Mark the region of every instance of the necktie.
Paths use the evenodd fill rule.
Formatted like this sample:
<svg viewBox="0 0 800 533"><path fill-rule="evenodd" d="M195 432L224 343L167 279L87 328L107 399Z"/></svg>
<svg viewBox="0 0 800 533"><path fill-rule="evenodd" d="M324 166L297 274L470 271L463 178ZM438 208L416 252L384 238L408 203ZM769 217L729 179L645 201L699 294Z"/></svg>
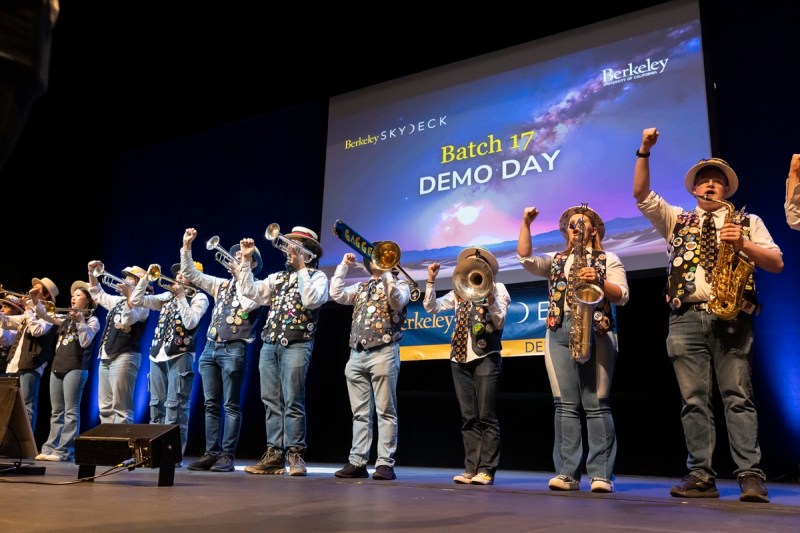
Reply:
<svg viewBox="0 0 800 533"><path fill-rule="evenodd" d="M716 228L714 222L714 218L712 213L705 213L701 234L701 241L700 245L701 249L701 266L710 274L713 270L715 263L717 252Z"/></svg>
<svg viewBox="0 0 800 533"><path fill-rule="evenodd" d="M466 361L467 354L466 349L469 333L469 309L470 303L465 301L457 303L456 314L456 323L452 342L453 352L453 356L458 363Z"/></svg>

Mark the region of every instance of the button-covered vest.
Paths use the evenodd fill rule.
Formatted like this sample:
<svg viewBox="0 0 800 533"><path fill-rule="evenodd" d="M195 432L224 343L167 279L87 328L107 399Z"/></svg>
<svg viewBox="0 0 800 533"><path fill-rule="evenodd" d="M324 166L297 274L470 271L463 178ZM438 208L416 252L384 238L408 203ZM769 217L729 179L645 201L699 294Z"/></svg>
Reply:
<svg viewBox="0 0 800 533"><path fill-rule="evenodd" d="M701 228L703 220L695 211L687 212L685 211L678 215L672 234L668 240L668 252L669 256L667 285L665 289L666 301L673 310L680 308L684 299L694 293L696 289L695 282L696 271L700 262L701 244ZM744 299L755 304L756 300L754 279L752 274L745 286ZM750 217L746 215L742 221L742 231L744 238L749 239L750 229ZM711 282L710 275L706 273L706 282ZM720 268L724 266L719 264L714 268Z"/></svg>
<svg viewBox="0 0 800 533"><path fill-rule="evenodd" d="M299 288L297 273L292 279L292 273L288 271L279 272L269 306L269 312L260 339L269 344L279 343L283 346L287 346L291 343L313 339L316 330L318 318L318 309L310 310L303 305ZM307 269L310 277L314 276L319 270Z"/></svg>
<svg viewBox="0 0 800 533"><path fill-rule="evenodd" d="M501 339L503 330L495 328L489 315L488 304L476 304L473 302L464 301L457 305L465 305L469 322L469 337L472 350L477 356L481 357L494 352L500 352L502 349ZM452 338L451 343L457 342L455 338Z"/></svg>
<svg viewBox="0 0 800 533"><path fill-rule="evenodd" d="M52 360L54 356L57 331L56 327L51 327L48 332L44 335L37 337L32 336L27 327L24 332L20 332L22 345L18 365L19 371L37 369L42 365ZM9 358L13 357L14 353L13 351L9 353Z"/></svg>
<svg viewBox="0 0 800 533"><path fill-rule="evenodd" d="M237 284L232 280L226 280L221 286L215 298L215 303L212 315L211 326L208 331L208 340L217 341L218 336L220 341L249 340L253 337L253 328L258 316L258 308L249 312L242 311L237 292Z"/></svg>
<svg viewBox="0 0 800 533"><path fill-rule="evenodd" d="M549 285L549 303L547 325L550 330L555 331L560 328L563 321L565 303L568 292L573 290L569 282L569 277L565 267L569 254L565 252L559 252L554 255L550 272ZM597 335L604 335L613 328L614 324L610 301L606 297L596 306L593 315L593 329ZM592 249L591 257L588 261L588 266L595 268L599 277L596 284L602 287L606 276L606 263L607 257L605 251Z"/></svg>
<svg viewBox="0 0 800 533"><path fill-rule="evenodd" d="M183 322L177 302L177 298L173 295L162 306L154 332L150 350L150 357L156 357L163 346L167 355L172 356L195 351L196 332L197 326L191 330L186 328Z"/></svg>
<svg viewBox="0 0 800 533"><path fill-rule="evenodd" d="M86 348L81 347L77 328L77 324L73 319L69 318L64 320L58 328L58 332L56 348L52 368L53 373L65 373L75 369L88 370L90 367L95 342L95 338Z"/></svg>
<svg viewBox="0 0 800 533"><path fill-rule="evenodd" d="M120 299L116 305L108 312L104 330L102 344L108 356L113 357L122 353L139 353L141 349L140 344L146 325L146 321L138 321L130 326L121 326L121 329L116 327L122 320L122 308L126 303L126 299Z"/></svg>
<svg viewBox="0 0 800 533"><path fill-rule="evenodd" d="M349 345L354 349L359 345L364 349L370 349L381 345L399 341L402 337L402 329L407 313L407 306L398 312L391 308L388 301L388 296L384 291L383 281L374 279L367 282L362 282L357 285Z"/></svg>

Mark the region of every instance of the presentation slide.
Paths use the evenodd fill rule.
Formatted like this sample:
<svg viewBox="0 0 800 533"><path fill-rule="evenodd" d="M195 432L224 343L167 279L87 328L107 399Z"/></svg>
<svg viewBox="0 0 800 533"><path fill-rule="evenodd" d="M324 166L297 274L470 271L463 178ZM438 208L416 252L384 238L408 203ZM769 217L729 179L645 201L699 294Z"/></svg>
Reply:
<svg viewBox="0 0 800 533"><path fill-rule="evenodd" d="M702 158L710 157L711 145L699 9L696 1L666 4L540 40L332 98L330 104L321 239L325 252L320 265L330 276L344 254L356 249L333 231L339 220L370 242L393 240L401 250L400 266L424 288L428 265L437 260L442 266L436 289L449 289L456 256L463 247L481 245L494 252L501 265L498 281L510 284L536 280L516 261L516 244L523 208L534 205L542 213L532 226L534 252L552 252L566 248L558 227L559 215L570 206L586 203L603 217L606 227L605 248L619 254L628 271L664 268L666 244L639 213L632 195L632 176L643 129L656 126L662 135L651 159L652 188L673 204L692 207L695 202L682 185L686 170ZM367 278L366 271L351 269L348 281Z"/></svg>

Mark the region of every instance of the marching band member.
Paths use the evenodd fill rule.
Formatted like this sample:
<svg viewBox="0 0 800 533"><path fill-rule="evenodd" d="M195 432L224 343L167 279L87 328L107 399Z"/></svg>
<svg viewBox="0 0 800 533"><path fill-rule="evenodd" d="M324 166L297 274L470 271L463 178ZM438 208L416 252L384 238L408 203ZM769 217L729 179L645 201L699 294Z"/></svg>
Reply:
<svg viewBox="0 0 800 533"><path fill-rule="evenodd" d="M5 375L10 350L13 345L18 333L18 329L11 327L7 329L0 325L0 375ZM13 295L0 293L3 297L0 301L0 313L6 316L13 316L18 315L24 312L22 300Z"/></svg>
<svg viewBox="0 0 800 533"><path fill-rule="evenodd" d="M171 266L173 281L166 291L153 295L147 294L150 274L156 272L160 275L160 266L152 263L148 269L148 276L141 277L132 293L131 301L134 305L157 311L159 315L149 352L150 366L148 377L150 400L150 424L174 424L180 427L182 456L185 451L188 434L191 395L194 378L193 362L196 351L196 331L200 321L209 307L209 300L205 293L195 290L191 283L179 272L180 262ZM203 271L202 263L195 262L194 266L199 272Z"/></svg>
<svg viewBox="0 0 800 533"><path fill-rule="evenodd" d="M441 263L435 262L428 266L428 278L424 303L425 309L430 315L455 308L455 324L451 343L450 366L456 394L460 408L462 421L461 430L465 456L465 471L455 476L452 481L462 484L493 485L500 457L501 445L500 421L497 414L498 390L502 370L501 341L510 297L504 284L493 282L500 268L497 259L485 248L471 247L463 250L458 254L456 270L466 267L475 271L486 284L475 297L462 294L465 288L457 287L437 299L434 285Z"/></svg>
<svg viewBox="0 0 800 533"><path fill-rule="evenodd" d="M215 277L204 273L197 269L192 258L191 246L197 235L196 228L187 228L183 236L183 245L181 249L181 272L187 281L211 295L215 300L205 346L198 363L198 369L202 380L205 410L205 451L202 457L188 466L188 470L210 470L216 472L229 472L235 469L235 455L240 433L241 421L241 397L245 368L246 349L255 339L254 325L258 317L259 304L242 294L237 278L241 256L240 244L236 244L222 257L231 274L230 278ZM263 265L260 253L256 249L251 260L251 269L254 275L259 273ZM220 428L224 408L224 424L222 434Z"/></svg>
<svg viewBox="0 0 800 533"><path fill-rule="evenodd" d="M80 429L80 409L82 396L88 377L93 355L96 336L100 328L99 319L92 314L96 306L90 295L88 283L76 280L71 287L70 309L64 314L49 314L40 303L35 307L36 316L57 326L57 342L51 370L49 386L51 407L50 428L49 436L35 459L47 461L74 461L74 440Z"/></svg>
<svg viewBox="0 0 800 533"><path fill-rule="evenodd" d="M758 267L775 274L783 270L782 252L774 241L761 218L752 214L735 213L731 203L725 200L736 192L739 181L735 171L724 161L717 158L703 160L691 167L684 177L684 186L697 200L697 206L690 211L669 204L650 188L649 156L660 134L655 127L643 130L633 177L633 193L640 211L667 241L670 255L666 297L671 309L666 347L673 366L682 398L681 417L688 454L686 465L689 472L670 492L671 496L683 498L719 498L719 492L715 483L716 473L712 466L716 432L712 403L713 383L717 383L724 408L729 439L742 501L769 503L765 474L761 467L761 452L757 437L758 423L753 397L750 360L753 344L753 314L758 307L752 270ZM747 275L737 276L745 286L736 289L731 268L747 265L751 270ZM723 272L725 290L715 294L714 275ZM734 313L733 319L721 318L715 313L723 314L722 305Z"/></svg>
<svg viewBox="0 0 800 533"><path fill-rule="evenodd" d="M328 300L328 279L326 274L317 268L322 249L316 233L302 226L295 226L285 239L296 243L312 254L308 256L296 247L288 246L285 270L270 274L265 280L255 281L249 267L249 260L256 249L252 239L241 240L242 262L239 277L243 294L270 309L261 335L262 343L259 360L260 389L265 415L267 449L257 464L245 467L245 473L284 475L286 460L289 465L289 476L303 476L307 474L304 458L306 447L306 378L312 354L320 307Z"/></svg>
<svg viewBox="0 0 800 533"><path fill-rule="evenodd" d="M345 278L350 267L356 264L356 255L347 252L330 280L330 297L339 304L354 306L350 336L350 356L345 368L345 373L353 419L353 435L348 464L333 474L340 478L366 478L372 440L373 417L377 411L378 440L376 465L373 480L391 480L396 478L394 468L398 434L397 401L396 390L400 367L400 342L411 293L408 282L398 278L391 270L383 270L368 258L364 257L364 264L371 276L370 280L345 287Z"/></svg>
<svg viewBox="0 0 800 533"><path fill-rule="evenodd" d="M105 276L103 264L98 260L88 262L89 291L94 302L108 311L99 349L98 392L98 403L100 423L134 423L134 393L141 361L141 341L149 314L149 309L133 305L131 298L134 287L146 273L141 267L136 266L128 267L122 271L123 279L113 278L120 281L113 285L120 294L114 295L107 293L99 282L98 275Z"/></svg>
<svg viewBox="0 0 800 533"><path fill-rule="evenodd" d="M610 392L617 355L617 348L613 333L613 317L610 304L623 305L630 299L625 268L615 253L603 249L602 242L605 232L604 222L596 212L584 204L566 209L560 218L560 230L566 241L566 251L546 254L533 254L530 226L540 212L533 206L524 209L517 245L518 259L526 270L535 275L549 278L549 302L547 322L545 361L555 407L555 438L553 453L556 476L549 480L548 486L552 490L572 491L580 488L583 454L583 428L581 411L584 413L589 452L586 458L586 471L591 479L591 492L613 493L613 472L617 450L616 433L610 405ZM574 289L581 283L587 283L597 308L581 309Z"/></svg>
<svg viewBox="0 0 800 533"><path fill-rule="evenodd" d="M8 316L0 313L0 326L4 329L17 329L18 333L14 343L9 350L6 375L18 377L20 381L20 389L31 425L35 429L37 416L39 388L41 377L47 365L53 358L56 339L56 330L51 323L37 317L34 308L39 300L47 301L55 307L55 299L59 292L57 286L48 278L32 278L32 288L23 302L24 311L21 315Z"/></svg>

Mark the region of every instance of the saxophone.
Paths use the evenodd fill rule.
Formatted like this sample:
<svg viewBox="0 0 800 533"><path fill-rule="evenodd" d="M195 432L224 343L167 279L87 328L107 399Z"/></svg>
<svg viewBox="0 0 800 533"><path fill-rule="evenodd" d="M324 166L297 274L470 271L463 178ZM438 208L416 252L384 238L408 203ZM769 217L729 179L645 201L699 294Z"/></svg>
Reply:
<svg viewBox="0 0 800 533"><path fill-rule="evenodd" d="M742 307L743 295L747 283L755 269L750 260L742 251L736 252L732 243L725 241L721 241L718 248L717 260L710 279L711 290L708 307L709 311L722 320L731 320L735 318ZM706 195L694 195L699 198L724 205L727 210L725 221L740 224L744 217L744 207L737 212L731 202L711 198Z"/></svg>
<svg viewBox="0 0 800 533"><path fill-rule="evenodd" d="M591 343L593 328L593 318L594 310L604 297L604 292L597 284L577 281L577 275L581 268L588 266L584 242L584 231L585 223L582 216L577 222L581 237L573 245L573 262L571 268L573 287L572 302L570 308L572 316L572 322L569 342L571 355L574 361L582 364L588 361L591 355Z"/></svg>

